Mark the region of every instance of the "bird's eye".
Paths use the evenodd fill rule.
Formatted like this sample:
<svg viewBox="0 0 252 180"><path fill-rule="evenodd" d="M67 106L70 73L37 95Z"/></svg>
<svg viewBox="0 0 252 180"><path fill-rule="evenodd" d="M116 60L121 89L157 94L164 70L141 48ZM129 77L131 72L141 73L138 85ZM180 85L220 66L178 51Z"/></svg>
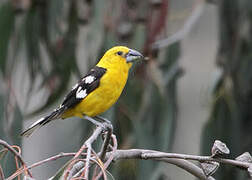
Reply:
<svg viewBox="0 0 252 180"><path fill-rule="evenodd" d="M124 53L122 51L118 51L117 54L117 55L121 55L120 56Z"/></svg>

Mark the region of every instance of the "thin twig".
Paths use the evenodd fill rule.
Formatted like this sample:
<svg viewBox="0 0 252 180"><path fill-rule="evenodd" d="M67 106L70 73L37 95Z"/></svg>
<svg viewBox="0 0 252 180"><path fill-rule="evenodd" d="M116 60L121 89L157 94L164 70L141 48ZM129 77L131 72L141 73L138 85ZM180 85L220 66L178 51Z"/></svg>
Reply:
<svg viewBox="0 0 252 180"><path fill-rule="evenodd" d="M19 169L19 164L17 156L15 156L16 169ZM21 154L21 148L18 146L12 146L12 147L17 149L18 153ZM20 174L18 177L18 180L21 180Z"/></svg>
<svg viewBox="0 0 252 180"><path fill-rule="evenodd" d="M51 161L54 161L60 158L67 157L75 156L77 154L75 153L60 153L56 155L40 161L33 164L27 167L27 169L31 169L44 164ZM17 176L21 174L26 170L22 168L18 170L7 179L8 180L13 179ZM82 153L81 155L86 155L86 153Z"/></svg>
<svg viewBox="0 0 252 180"><path fill-rule="evenodd" d="M98 170L98 166L101 170L101 174L103 175L104 180L107 180L107 176L105 170L106 170L106 166L105 168L104 164L99 157L98 153L97 155L95 151L93 151L93 153L97 160L97 163L96 161L97 166L96 166L94 171L93 174L93 178L92 178L93 180L96 175Z"/></svg>
<svg viewBox="0 0 252 180"><path fill-rule="evenodd" d="M84 177L82 175L83 172L85 176L85 170L86 170L84 166L85 166L87 160L85 159L76 159L74 162L73 160L74 164L74 165L70 171L68 177L70 179L84 179ZM93 157L89 159L91 160L90 161L99 165L105 174L105 170L104 172L103 167L100 166L99 161L98 161ZM107 180L106 176L104 179L105 180ZM99 156L94 156L97 157Z"/></svg>
<svg viewBox="0 0 252 180"><path fill-rule="evenodd" d="M79 173L82 173L85 169L86 168L82 169L81 168L82 164L80 164L79 163L79 162L83 162L81 163L86 164L86 159L77 159L73 161L72 162L73 166L71 166L71 171L70 169L69 174L67 178L70 179L72 179L81 178L77 176L79 176ZM90 161L96 161L92 158L90 158ZM77 167L76 164L78 165L78 164L81 166L79 167ZM81 170L78 170L79 169Z"/></svg>
<svg viewBox="0 0 252 180"><path fill-rule="evenodd" d="M76 163L71 170L70 174L69 172L69 177L73 177L74 178L78 177L81 173L82 172L86 169L84 169L85 163L83 161L79 161L81 162Z"/></svg>
<svg viewBox="0 0 252 180"><path fill-rule="evenodd" d="M113 148L111 152L109 153L111 154L107 159L106 163L104 164L104 168L107 169L109 165L110 165L114 158L114 154L116 151L118 146L116 137L113 133L111 137L113 141ZM97 177L96 177L92 179L97 180L101 177L102 173L103 172L100 172Z"/></svg>
<svg viewBox="0 0 252 180"><path fill-rule="evenodd" d="M106 161L103 165L104 169L107 169L108 165L109 166L113 159L113 151L114 153L117 149L117 142L116 137L113 133L111 136L111 137L113 141L113 145L111 153L111 155ZM100 178L103 172L99 172L99 173L97 176L98 168L96 165L95 171L94 169L92 180L95 180ZM101 151L98 153L101 158L101 155L102 151ZM106 156L106 153L105 154ZM105 156L104 157L105 159Z"/></svg>
<svg viewBox="0 0 252 180"><path fill-rule="evenodd" d="M4 173L2 168L0 164L0 179L3 180L5 179Z"/></svg>
<svg viewBox="0 0 252 180"><path fill-rule="evenodd" d="M92 150L91 142L88 141L85 143L87 147L87 153L85 167L85 174L84 179L86 179L87 180L89 175L89 167L91 155L91 148Z"/></svg>
<svg viewBox="0 0 252 180"><path fill-rule="evenodd" d="M96 121L92 118L88 116L84 116L84 118L94 123L95 124L99 123L100 124L95 130L88 140L85 141L85 142L80 149L76 154L72 160L72 161L78 158L79 154L83 152L86 148L87 150L86 161L84 169L85 169L85 173L84 178L87 179L88 179L89 173L89 167L92 149L92 145L93 143L98 137L102 132L103 128L107 130L107 134L105 138L104 142L101 149L101 156L100 154L101 159L104 159L108 145L109 145L110 138L113 130L113 126L106 120L102 118L104 121L103 123L100 123ZM65 174L64 179L68 179L70 177L68 177L72 163L70 163L66 169L66 173Z"/></svg>
<svg viewBox="0 0 252 180"><path fill-rule="evenodd" d="M110 132L107 133L107 139L112 139L112 143L110 145L110 141L105 139L100 153L96 154L96 152L92 149L92 145L99 136L106 125L95 128L93 133L83 145L77 153L61 153L46 159L33 164L27 168L20 155L21 151L18 147L19 154L15 149L9 145L4 141L0 140L0 145L2 145L13 153L17 159L21 162L23 166L19 169L11 176L6 180L10 180L18 176L24 172L29 172L28 170L48 162L51 161L56 160L62 157L74 156L74 157L67 166L65 171L64 178L66 179L73 178L77 179L81 178L88 179L89 173L90 163L95 163L102 169L96 177L98 171L94 171L93 178L95 180L99 179L103 175L104 179L108 178L107 177L105 171L114 159L114 161L121 159L141 159L145 160L149 159L169 163L175 165L185 170L196 177L203 180L208 180L213 178L211 176L207 177L201 168L188 160L191 160L201 162L215 162L232 165L240 168L247 169L252 166L252 162L245 162L237 160L227 159L218 157L208 156L186 155L188 154L169 153L152 150L140 149L118 150L117 147L117 140L115 135L108 135ZM74 171L74 165L79 161L85 162L81 166L81 170L77 170L77 175L69 172ZM99 157L102 157L101 153L105 153L105 157L103 161L107 161L104 164ZM3 171L0 165L0 178L4 179ZM106 150L108 146L111 146L112 151L108 152ZM79 156L84 155L86 159L80 159ZM86 153L82 152L87 149ZM111 129L110 129L112 134L112 127Z"/></svg>
<svg viewBox="0 0 252 180"><path fill-rule="evenodd" d="M210 156L202 156L182 154L172 153L166 153L158 151L142 149L117 150L117 143L116 139L114 135L112 135L113 143L113 151L109 152L106 153L106 157L104 158L108 161L111 158L110 162L106 162L104 166L104 170L108 167L112 160L117 161L115 160L126 159L152 159L157 161L161 161L176 165L177 166L187 171L192 174L201 179L206 179L206 177L202 171L202 169L187 160L192 160L202 162L206 162L213 161L225 164L227 164L247 169L252 163L243 162L235 160L228 159L222 158L214 158ZM51 157L33 164L32 165L27 167L27 169L31 169L38 166L48 162L56 160L63 157L75 156L77 154L75 153L61 153L59 154ZM12 179L23 172L24 170L25 169L21 169L14 177L12 176L7 179ZM96 178L97 180L100 176L100 173ZM82 153L81 155L86 155L86 153ZM91 158L91 161L93 161L93 158Z"/></svg>
<svg viewBox="0 0 252 180"><path fill-rule="evenodd" d="M25 165L25 163L22 158L20 154L11 146L6 142L0 139L0 145L4 146L6 148L10 151L16 156L17 156L20 162L24 165Z"/></svg>
<svg viewBox="0 0 252 180"><path fill-rule="evenodd" d="M92 144L98 137L102 132L102 127L97 127L95 131L92 135L84 144L86 145L87 149L87 154L86 161L87 159L85 166L85 174L84 178L87 179L88 179L89 173L89 160L91 156Z"/></svg>
<svg viewBox="0 0 252 180"><path fill-rule="evenodd" d="M238 167L247 169L252 163L244 162L236 160L221 158L214 158L210 156L202 156L182 154L172 153L167 153L158 151L141 149L117 150L117 143L116 136L112 135L113 144L112 151L106 153L105 160L108 160L101 169L105 171L113 159L115 161L121 159L143 159L145 160L150 159L164 162L172 164L177 166L187 171L200 179L205 179L209 178L204 173L201 168L197 166L188 160L192 160L200 162L208 162L212 161L232 165ZM74 156L78 153L61 153L57 155L41 161L33 164L26 169L30 169L43 164L50 161L55 160L62 157ZM14 178L25 171L24 167L18 170L15 174L15 176L10 176L7 180ZM94 131L94 134L90 137L90 142L98 137L97 132L99 131ZM85 170L85 177L87 173L87 168L90 167L85 164L84 172ZM90 152L90 161L94 162L94 155L92 158ZM86 155L86 159L88 154L89 153L81 153L81 155ZM102 175L100 174L93 179L97 179ZM76 163L80 159L76 159ZM87 162L87 159L83 160L83 161Z"/></svg>
<svg viewBox="0 0 252 180"><path fill-rule="evenodd" d="M86 147L87 149L87 153L85 167L85 174L84 178L87 179L88 179L89 173L89 167L91 154L92 148L92 144L98 137L102 132L103 129L105 129L107 130L107 134L105 138L104 142L101 149L101 153L100 158L102 163L103 158L104 159L108 145L109 145L110 138L113 130L113 127L110 122L109 122L105 119L102 118L102 119L104 122L99 126L96 129L90 138L84 143L82 147L78 152L74 158L76 158L78 157L78 153L83 151ZM94 119L90 117L86 116L84 118L92 122L94 121ZM96 121L95 123L97 123ZM67 177L66 175L65 177Z"/></svg>
<svg viewBox="0 0 252 180"><path fill-rule="evenodd" d="M97 166L99 166L101 168L104 179L104 180L108 180L107 179L104 166L100 159L99 158L99 157L96 153L94 157L95 158L91 158L91 161L97 164ZM74 173L71 173L75 175L73 177L73 178L70 179L76 179L84 176L83 173L85 173L85 163L81 163L78 168L77 170L78 172L74 174ZM79 163L78 161L77 165ZM95 153L94 151L93 153ZM70 174L69 175L70 177Z"/></svg>
<svg viewBox="0 0 252 180"><path fill-rule="evenodd" d="M98 126L93 133L89 138L86 142L85 140L85 142L80 149L76 154L72 160L74 160L78 158L83 151L87 148L87 154L86 158L87 160L85 165L86 167L86 171L85 178L88 178L88 174L89 160L91 156L91 150L92 146L91 146L92 144L98 137L102 132L103 128L99 126ZM66 169L66 173L65 174L64 179L67 179L70 169L69 165Z"/></svg>
<svg viewBox="0 0 252 180"><path fill-rule="evenodd" d="M17 156L13 157L15 158L16 168L17 169L19 169L19 165ZM20 174L18 177L18 180L21 180Z"/></svg>
<svg viewBox="0 0 252 180"><path fill-rule="evenodd" d="M75 156L77 154L75 153L62 153L64 152L60 153L56 155L46 159L33 164L29 166L28 165L28 169L30 169L38 166L48 162L50 161L54 161L60 158L67 157ZM85 156L87 154L85 153L81 153L81 155Z"/></svg>
<svg viewBox="0 0 252 180"><path fill-rule="evenodd" d="M95 168L93 172L93 175L92 180L94 179L94 176L95 178L99 169L99 167L103 170L104 169L104 165L100 158L98 154L93 150L93 153L99 163L96 164L98 164Z"/></svg>
<svg viewBox="0 0 252 180"><path fill-rule="evenodd" d="M102 162L104 160L108 145L109 145L110 140L113 130L113 126L110 124L108 124L107 127L107 132L103 145L102 145L100 157L100 158Z"/></svg>
<svg viewBox="0 0 252 180"><path fill-rule="evenodd" d="M11 152L15 155L13 156L16 156L20 162L21 162L24 168L26 173L31 177L32 177L31 173L30 172L27 168L26 164L19 153L11 146L6 142L0 139L0 145L4 146L6 148Z"/></svg>
<svg viewBox="0 0 252 180"><path fill-rule="evenodd" d="M80 149L76 154L74 158L78 158L78 157L84 150L87 146L87 143L89 146L89 144L91 145L98 137L101 133L103 129L102 128L101 126L98 126L90 137L85 142ZM91 117L85 117L87 119Z"/></svg>

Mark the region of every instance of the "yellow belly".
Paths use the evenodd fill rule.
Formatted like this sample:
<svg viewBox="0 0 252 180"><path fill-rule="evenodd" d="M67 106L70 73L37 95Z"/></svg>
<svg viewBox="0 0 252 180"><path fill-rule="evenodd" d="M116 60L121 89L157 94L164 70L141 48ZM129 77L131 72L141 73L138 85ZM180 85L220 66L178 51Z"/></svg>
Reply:
<svg viewBox="0 0 252 180"><path fill-rule="evenodd" d="M99 87L89 94L78 104L74 107L65 111L62 116L62 118L66 118L74 116L81 117L83 117L83 115L87 115L91 117L93 117L102 113L109 109L118 99L120 96L126 83L128 76L128 71L109 72L109 70L108 70L101 79L100 82Z"/></svg>

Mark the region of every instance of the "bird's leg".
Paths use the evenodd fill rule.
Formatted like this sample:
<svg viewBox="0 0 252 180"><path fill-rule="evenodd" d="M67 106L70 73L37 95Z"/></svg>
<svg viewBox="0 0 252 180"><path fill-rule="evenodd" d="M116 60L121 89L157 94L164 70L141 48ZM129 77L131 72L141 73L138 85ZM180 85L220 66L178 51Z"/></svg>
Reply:
<svg viewBox="0 0 252 180"><path fill-rule="evenodd" d="M100 153L101 151L100 155L100 159L103 161L107 150L110 144L109 144L111 137L111 136L113 132L113 127L111 122L105 118L104 118L100 116L95 116L94 118L97 120L102 121L102 123L105 127L106 129L106 133L104 130L103 135L103 140L104 140Z"/></svg>
<svg viewBox="0 0 252 180"><path fill-rule="evenodd" d="M103 143L100 152L100 157L101 161L103 161L105 157L108 147L109 149L111 136L113 132L113 128L112 123L108 120L100 116L91 117L84 115L84 118L96 125L102 128L103 130L103 134L102 139L103 137ZM90 149L89 147L88 149Z"/></svg>
<svg viewBox="0 0 252 180"><path fill-rule="evenodd" d="M108 134L112 134L113 130L113 127L111 122L105 118L104 118L100 116L90 117L86 115L84 115L84 119L86 119L91 122L97 126L99 126L103 128L103 131L107 131L111 133Z"/></svg>
<svg viewBox="0 0 252 180"><path fill-rule="evenodd" d="M99 126L103 128L105 131L106 127L103 123L102 123L91 117L85 115L83 116L84 118L85 119L89 121L97 126Z"/></svg>
<svg viewBox="0 0 252 180"><path fill-rule="evenodd" d="M111 124L111 122L105 118L104 118L100 116L95 116L94 118L100 121L106 122L107 124Z"/></svg>
<svg viewBox="0 0 252 180"><path fill-rule="evenodd" d="M106 130L109 134L112 134L113 130L113 127L111 121L107 120L107 119L100 116L95 116L94 119L95 119L103 124L105 128L102 135L104 135L102 137L104 141L104 139L106 134Z"/></svg>

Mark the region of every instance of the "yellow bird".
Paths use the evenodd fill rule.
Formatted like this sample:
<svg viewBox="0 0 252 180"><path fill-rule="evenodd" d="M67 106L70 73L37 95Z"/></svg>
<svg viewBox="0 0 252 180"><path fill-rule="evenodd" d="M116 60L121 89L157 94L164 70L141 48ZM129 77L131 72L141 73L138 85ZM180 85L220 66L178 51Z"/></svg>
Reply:
<svg viewBox="0 0 252 180"><path fill-rule="evenodd" d="M129 69L131 68L132 64L135 60L143 58L143 55L137 51L128 48L124 46L117 46L108 50L100 60L96 66L74 86L73 86L71 91L65 97L62 104L56 109L47 116L40 119L27 128L20 136L30 136L33 131L38 128L43 126L53 120L61 118L63 119L71 117L81 117L85 116L94 117L106 111L117 101L123 90L127 81Z"/></svg>

